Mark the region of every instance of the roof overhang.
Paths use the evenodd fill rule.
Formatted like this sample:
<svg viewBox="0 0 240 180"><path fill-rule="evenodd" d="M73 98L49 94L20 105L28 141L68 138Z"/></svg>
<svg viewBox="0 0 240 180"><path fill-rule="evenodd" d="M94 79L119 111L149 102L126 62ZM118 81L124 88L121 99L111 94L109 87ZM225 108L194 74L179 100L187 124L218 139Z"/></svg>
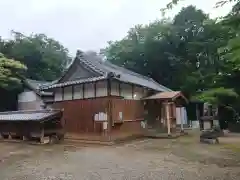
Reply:
<svg viewBox="0 0 240 180"><path fill-rule="evenodd" d="M35 92L35 94L41 97L42 96L53 96L53 92L46 92L42 90L38 89L40 88L41 85L39 85L39 87L34 87L29 81L31 80L27 79L23 79L22 81L23 85L27 87L29 89Z"/></svg>
<svg viewBox="0 0 240 180"><path fill-rule="evenodd" d="M155 100L170 101L175 101L180 98L184 100L187 104L188 103L188 99L179 91L174 91L170 92L160 92L151 96L141 99L144 100Z"/></svg>
<svg viewBox="0 0 240 180"><path fill-rule="evenodd" d="M95 82L107 79L107 77L105 76L100 76L96 77L93 77L89 78L81 79L70 81L68 81L66 82L53 84L49 86L42 86L41 88L42 92L44 90L56 88L60 88L62 87L75 85L85 83Z"/></svg>
<svg viewBox="0 0 240 180"><path fill-rule="evenodd" d="M16 111L0 112L0 122L9 122L30 121L39 122L51 120L56 117L61 117L62 115L62 111L60 110L50 110L47 109L43 110L38 110L20 111Z"/></svg>

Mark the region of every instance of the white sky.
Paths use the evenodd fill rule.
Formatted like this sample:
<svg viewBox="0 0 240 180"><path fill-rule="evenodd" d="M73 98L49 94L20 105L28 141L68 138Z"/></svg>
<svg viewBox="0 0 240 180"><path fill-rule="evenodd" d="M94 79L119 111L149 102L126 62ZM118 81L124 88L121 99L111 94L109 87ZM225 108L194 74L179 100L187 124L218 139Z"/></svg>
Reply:
<svg viewBox="0 0 240 180"><path fill-rule="evenodd" d="M27 34L34 33L45 33L47 36L52 37L59 41L70 50L71 54L75 54L77 49L88 50L95 50L97 51L107 45L107 41L114 40L118 40L125 36L128 30L136 24L146 24L157 19L161 19L161 14L160 9L166 6L166 4L171 0L0 0L0 18L1 22L0 31L0 35L4 38L9 38L11 29ZM181 2L178 6L168 13L168 16L172 17L183 7L192 4L208 13L213 17L221 16L227 13L230 9L230 4L219 9L215 9L214 6L218 0L186 0Z"/></svg>

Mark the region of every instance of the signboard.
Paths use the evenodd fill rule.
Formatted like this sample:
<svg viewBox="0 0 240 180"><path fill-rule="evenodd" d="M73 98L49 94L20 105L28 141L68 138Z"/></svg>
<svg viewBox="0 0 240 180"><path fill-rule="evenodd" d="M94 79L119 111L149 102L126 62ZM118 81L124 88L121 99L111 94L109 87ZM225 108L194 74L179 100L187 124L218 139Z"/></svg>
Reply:
<svg viewBox="0 0 240 180"><path fill-rule="evenodd" d="M122 121L123 119L123 113L121 112L119 112L119 120Z"/></svg>
<svg viewBox="0 0 240 180"><path fill-rule="evenodd" d="M94 121L98 122L102 122L107 121L107 114L103 112L98 112L100 113L96 113L94 116Z"/></svg>
<svg viewBox="0 0 240 180"><path fill-rule="evenodd" d="M103 123L103 130L107 130L108 124L107 120L106 122L105 120Z"/></svg>

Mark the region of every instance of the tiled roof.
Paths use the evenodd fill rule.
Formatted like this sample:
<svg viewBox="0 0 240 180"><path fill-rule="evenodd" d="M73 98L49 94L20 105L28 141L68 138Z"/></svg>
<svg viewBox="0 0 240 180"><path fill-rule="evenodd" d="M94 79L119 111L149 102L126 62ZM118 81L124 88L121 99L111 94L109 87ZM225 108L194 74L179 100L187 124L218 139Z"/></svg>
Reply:
<svg viewBox="0 0 240 180"><path fill-rule="evenodd" d="M180 91L174 91L170 92L161 92L151 96L145 98L143 98L147 100L148 99L168 99L175 100L177 98L181 97L187 101L187 100Z"/></svg>
<svg viewBox="0 0 240 180"><path fill-rule="evenodd" d="M70 81L62 83L58 83L59 81L49 86L42 86L41 89L45 89L59 87L76 84L80 83L97 81L102 79L106 79L108 76L108 74L113 74L112 78L116 79L120 81L134 84L142 86L158 91L172 91L172 90L166 87L161 85L152 79L148 77L139 74L126 69L122 67L117 66L107 61L103 61L97 56L85 54L84 53L80 56L75 58L75 61L79 61L79 63L95 72L99 74L99 77L85 79L81 79L74 81Z"/></svg>
<svg viewBox="0 0 240 180"><path fill-rule="evenodd" d="M103 67L104 68L108 71L114 72L115 74L120 75L120 77L116 76L115 78L121 81L135 84L153 89L159 91L172 91L172 90L162 85L161 85L155 81L153 79L139 74L131 71L125 68L117 66L107 61L106 61L102 63Z"/></svg>
<svg viewBox="0 0 240 180"><path fill-rule="evenodd" d="M94 82L99 81L107 78L104 76L98 76L100 77L95 77L83 79L73 80L75 81L69 81L61 83L53 84L49 86L42 86L41 89L48 89L60 87L73 85L78 84L80 84L86 82Z"/></svg>
<svg viewBox="0 0 240 180"><path fill-rule="evenodd" d="M0 115L0 121L39 121L47 119L49 119L58 115L58 114L62 112L59 110L37 110L33 111L15 111L1 112Z"/></svg>
<svg viewBox="0 0 240 180"><path fill-rule="evenodd" d="M41 86L46 86L51 84L53 82L41 81L40 81L29 79L24 80L33 88L36 89L40 89Z"/></svg>
<svg viewBox="0 0 240 180"><path fill-rule="evenodd" d="M41 96L43 95L47 96L51 96L54 94L51 92L45 92L40 90L40 87L45 86L50 86L50 85L55 83L56 81L49 82L45 81L39 81L30 79L27 79L23 80L23 83L29 88L34 91L37 95Z"/></svg>

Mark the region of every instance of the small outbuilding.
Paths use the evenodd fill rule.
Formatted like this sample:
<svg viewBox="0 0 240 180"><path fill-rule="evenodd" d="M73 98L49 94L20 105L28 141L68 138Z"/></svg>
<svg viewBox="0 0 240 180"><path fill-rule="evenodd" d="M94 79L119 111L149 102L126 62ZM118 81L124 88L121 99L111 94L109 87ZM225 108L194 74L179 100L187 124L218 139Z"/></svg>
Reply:
<svg viewBox="0 0 240 180"><path fill-rule="evenodd" d="M182 130L183 130L183 126L184 116L186 116L186 113L184 113L184 109L182 109L188 102L187 98L179 91L174 91L170 92L160 92L154 95L144 98L143 99L145 102L145 110L148 115L148 124L152 124L152 126L156 127L160 127L165 133L165 131L169 134L176 131L178 122L180 123L181 129Z"/></svg>
<svg viewBox="0 0 240 180"><path fill-rule="evenodd" d="M63 126L61 122L62 115L62 111L58 110L37 110L33 111L19 111L1 112L0 115L0 137L6 139L39 140L43 143L44 138L47 137L53 138L52 137L59 139L62 139L64 135Z"/></svg>

